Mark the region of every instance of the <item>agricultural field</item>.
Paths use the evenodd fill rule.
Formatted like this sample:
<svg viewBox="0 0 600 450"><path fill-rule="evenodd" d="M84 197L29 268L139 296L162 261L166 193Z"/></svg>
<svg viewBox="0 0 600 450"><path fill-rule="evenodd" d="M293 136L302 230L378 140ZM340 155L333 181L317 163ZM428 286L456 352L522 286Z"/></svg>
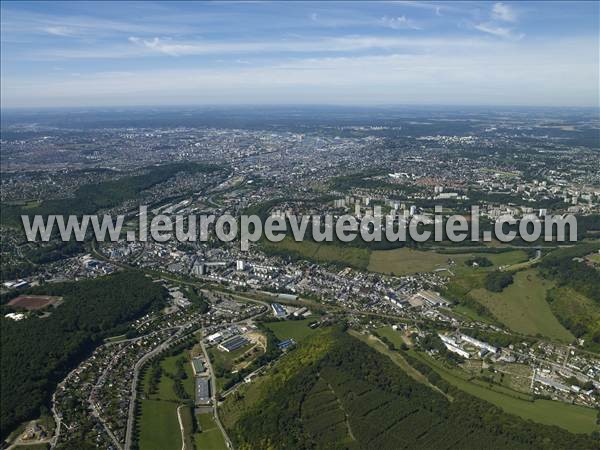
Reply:
<svg viewBox="0 0 600 450"><path fill-rule="evenodd" d="M513 331L534 336L538 334L565 342L573 342L574 336L562 326L552 312L546 300L547 291L553 287L552 283L541 278L535 268L517 273L514 278L514 283L509 286L499 293L494 293L482 288L473 289L468 295L489 309L496 319Z"/></svg>
<svg viewBox="0 0 600 450"><path fill-rule="evenodd" d="M180 428L177 416L177 403L173 402L156 400L141 400L141 419L139 419L139 448L146 450L181 450L182 445Z"/></svg>
<svg viewBox="0 0 600 450"><path fill-rule="evenodd" d="M309 326L310 323L315 321L317 319L309 317L309 318L301 320L290 320L271 322L265 323L265 326L271 330L279 340L283 340L293 338L296 342L300 342L315 332Z"/></svg>
<svg viewBox="0 0 600 450"><path fill-rule="evenodd" d="M194 441L196 450L226 450L227 448L222 434L215 422L213 416L209 413L199 414L196 417L200 431L194 434Z"/></svg>
<svg viewBox="0 0 600 450"><path fill-rule="evenodd" d="M480 384L474 383L461 376L459 372L443 367L440 363L425 355L415 352L410 353L430 366L447 382L464 391L481 399L489 402L501 408L508 413L517 415L525 419L529 419L539 423L561 427L573 433L589 433L600 429L596 423L596 411L592 409L556 401L544 400L527 401L489 388Z"/></svg>

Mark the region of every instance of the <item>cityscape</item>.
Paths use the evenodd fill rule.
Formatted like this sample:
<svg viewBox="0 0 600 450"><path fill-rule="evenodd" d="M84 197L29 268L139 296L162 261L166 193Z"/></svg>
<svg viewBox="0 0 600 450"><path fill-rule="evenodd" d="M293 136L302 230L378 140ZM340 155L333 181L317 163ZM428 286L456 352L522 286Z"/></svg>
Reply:
<svg viewBox="0 0 600 450"><path fill-rule="evenodd" d="M297 37L287 35L280 45L253 44L263 33L274 32L268 18L282 17L293 32L293 13L326 30L383 28L390 33L421 32L437 20L467 13L462 8L478 6L469 30L516 45L537 31L520 18L537 6L549 22L568 5L556 2L425 2L373 3L375 19L369 21L365 2L293 2L288 13L280 2L148 2L148 14L165 35L175 22L187 40L140 37L149 24L101 15L101 2L82 7L58 2L10 4L2 2L3 96L0 145L1 417L2 449L218 450L223 449L596 449L600 443L600 110L597 68L586 73L589 54L581 51L583 77L596 86L582 97L566 88L567 104L520 106L507 86L508 104L398 101L350 104L318 98L322 84L306 92L308 104L292 94L285 102L217 102L217 91L206 101L141 103L105 85L108 104L82 96L80 104L71 103L77 91L55 104L53 83L35 105L15 79L24 63L13 55L27 23L43 23L52 38L85 39L90 48L126 33L128 45L153 52L158 45L175 66L198 55L239 57L226 38L219 45L208 27L203 49L190 41L186 12L216 25L230 12L248 18L245 67L265 53L309 51L282 49ZM60 216L124 216L123 232L151 232L156 225L140 218L140 206L147 207L149 221L160 216L189 231L189 215L277 218L307 217L305 239L296 239L289 231L276 240L261 237L242 247L239 239L218 240L210 223L208 239L98 239L89 228L81 240L65 240L54 230L47 240L26 238L24 218ZM465 240L321 239L313 224L317 216L371 218L383 215L419 220L419 230L433 232L456 216L465 221ZM562 242L557 228L532 240L517 233L511 243L485 236L506 216L515 220L506 230L519 232L519 222L544 228L553 216L576 221ZM577 1L568 18L594 30L598 49L598 22L588 25L587 8L598 17L598 3ZM362 53L358 56L326 56L324 60L383 57ZM349 9L334 22L327 15L341 5ZM89 60L112 72L108 57ZM138 4L124 2L123 10L140 12ZM354 90L354 74L348 74L347 89ZM338 35L339 52L347 52Z"/></svg>

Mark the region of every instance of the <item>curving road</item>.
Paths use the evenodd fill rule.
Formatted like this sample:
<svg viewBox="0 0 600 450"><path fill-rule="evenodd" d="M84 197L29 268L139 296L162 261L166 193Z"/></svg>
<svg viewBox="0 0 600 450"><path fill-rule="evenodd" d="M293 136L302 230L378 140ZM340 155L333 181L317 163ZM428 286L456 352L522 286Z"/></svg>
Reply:
<svg viewBox="0 0 600 450"><path fill-rule="evenodd" d="M153 350L147 353L138 360L134 366L134 370L129 409L126 432L124 450L130 450L131 448L133 430L135 422L135 408L137 396L137 387L139 376L139 371L147 361L157 354L168 348L168 347L172 341L179 337L181 332L188 323L178 326L179 330Z"/></svg>

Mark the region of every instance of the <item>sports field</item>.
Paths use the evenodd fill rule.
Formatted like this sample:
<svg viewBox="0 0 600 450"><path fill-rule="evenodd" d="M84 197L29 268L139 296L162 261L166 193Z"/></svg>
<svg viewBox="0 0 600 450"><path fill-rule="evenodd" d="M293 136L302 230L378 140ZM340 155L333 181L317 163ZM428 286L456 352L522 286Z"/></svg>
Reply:
<svg viewBox="0 0 600 450"><path fill-rule="evenodd" d="M141 416L139 428L139 448L146 450L181 450L182 445L181 438L181 433L177 416L177 403L173 402L154 400L141 400Z"/></svg>
<svg viewBox="0 0 600 450"><path fill-rule="evenodd" d="M222 434L215 422L212 414L208 413L204 414L199 414L196 416L198 421L199 427L201 431L194 435L195 446L196 450L226 450L227 448Z"/></svg>
<svg viewBox="0 0 600 450"><path fill-rule="evenodd" d="M315 318L307 318L309 319L297 320L290 320L266 323L265 326L272 330L276 337L281 340L292 338L297 342L299 342L309 336L315 331L308 326L309 322L314 322Z"/></svg>
<svg viewBox="0 0 600 450"><path fill-rule="evenodd" d="M509 328L517 332L534 336L538 334L551 338L567 342L571 342L575 337L562 326L553 314L546 300L547 291L554 286L550 282L541 278L535 268L516 273L513 284L512 284L499 293L493 293L484 288L473 289L469 294L472 298L486 306L499 321Z"/></svg>
<svg viewBox="0 0 600 450"><path fill-rule="evenodd" d="M25 296L19 296L9 301L7 305L17 308L22 308L28 310L36 310L44 308L48 306L57 304L61 299L60 297L45 296L39 295L27 295Z"/></svg>

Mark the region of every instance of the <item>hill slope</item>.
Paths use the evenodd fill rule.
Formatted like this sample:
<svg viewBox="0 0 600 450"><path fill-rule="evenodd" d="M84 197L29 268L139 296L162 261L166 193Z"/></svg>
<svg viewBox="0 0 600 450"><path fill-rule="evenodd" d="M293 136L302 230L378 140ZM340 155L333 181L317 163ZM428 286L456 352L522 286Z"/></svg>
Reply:
<svg viewBox="0 0 600 450"><path fill-rule="evenodd" d="M598 442L586 435L574 435L557 428L532 423L507 414L492 405L452 388L440 381L435 382L444 390L452 390L453 401L409 377L388 359L358 340L339 330L329 329L302 344L298 354L290 353L275 366L273 375L260 383L260 394L250 390L236 398L228 399L224 409L242 409L242 414L234 424L229 423L232 437L240 449L363 449L371 448L388 449L415 449L574 448L593 448ZM302 365L293 360L298 356L304 360Z"/></svg>

